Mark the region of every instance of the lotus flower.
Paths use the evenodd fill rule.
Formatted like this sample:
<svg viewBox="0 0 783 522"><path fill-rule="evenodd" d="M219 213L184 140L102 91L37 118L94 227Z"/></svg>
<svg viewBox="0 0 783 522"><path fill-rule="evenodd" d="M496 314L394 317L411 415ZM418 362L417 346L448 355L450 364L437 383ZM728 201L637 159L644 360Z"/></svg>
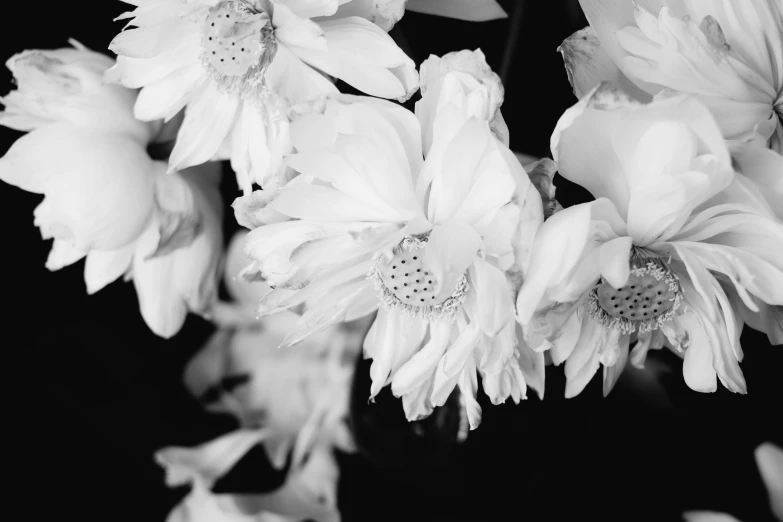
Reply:
<svg viewBox="0 0 783 522"><path fill-rule="evenodd" d="M666 345L684 357L683 374L687 385L696 391L715 392L718 380L731 391L745 393L746 384L738 363L743 358L739 338L742 327L741 305L750 313L774 318L767 322L769 338L781 338L783 295L783 224L776 218L754 185L734 172L728 148L709 109L692 97L660 94L648 106L637 102L607 83L598 86L562 116L551 138L552 152L562 176L587 188L598 199L557 212L543 224L536 237L529 271L518 296L517 312L531 346L550 350L555 364L565 363L567 397L578 395L602 365L605 393L609 393L629 358L637 366L642 366L648 349ZM637 342L629 357L629 344Z"/></svg>
<svg viewBox="0 0 783 522"><path fill-rule="evenodd" d="M371 398L390 382L394 395L401 396L408 419L420 419L446 400L456 385L465 394L471 427L478 426L480 410L475 399L478 370L484 377L484 387L494 402L525 397L526 383L543 389L543 361L538 354L520 355L513 315L513 298L504 270L517 274L524 270L532 238L543 219L541 197L505 143L506 133L493 133L501 98L498 76L490 71L479 51L430 58L421 69L423 98L416 106L416 116L394 104L370 98L339 96L327 101L321 113L306 114L294 122L292 134L297 152L286 159L287 164L300 174L277 192L246 196L235 203L241 221L254 227L246 241L246 253L255 261L244 273L264 278L273 289L262 301L259 312L265 315L304 304L306 311L284 345L291 345L328 326L379 311L364 344L365 356L373 358Z"/></svg>

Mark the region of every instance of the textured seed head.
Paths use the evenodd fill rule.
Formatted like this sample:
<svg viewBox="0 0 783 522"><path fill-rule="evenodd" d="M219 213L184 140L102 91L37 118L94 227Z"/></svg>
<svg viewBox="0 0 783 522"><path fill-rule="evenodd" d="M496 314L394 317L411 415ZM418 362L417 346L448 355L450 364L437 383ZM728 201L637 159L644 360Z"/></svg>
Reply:
<svg viewBox="0 0 783 522"><path fill-rule="evenodd" d="M205 64L212 70L213 76L226 90L234 90L257 82L270 61L275 50L274 40L269 16L263 12L256 12L245 0L227 0L218 3L210 9L209 14L204 23L202 33L202 43Z"/></svg>
<svg viewBox="0 0 783 522"><path fill-rule="evenodd" d="M426 239L415 237L406 237L392 252L391 256L377 256L375 266L368 276L374 280L379 292L379 297L384 307L398 309L410 314L431 319L442 319L453 320L454 312L460 307L466 296L468 289L467 279L464 274L455 279L442 283L437 280L432 271L424 262L427 245Z"/></svg>
<svg viewBox="0 0 783 522"><path fill-rule="evenodd" d="M626 333L651 331L672 317L679 305L681 298L680 286L676 275L660 260L648 260L647 264L640 267L634 263L626 285L618 289L602 279L592 291L588 299L591 315L605 326L616 328Z"/></svg>
<svg viewBox="0 0 783 522"><path fill-rule="evenodd" d="M664 279L656 280L649 272L641 276L633 274L629 277L628 283L620 289L616 289L606 282L602 282L597 289L598 303L612 317L621 317L631 320L641 320L652 319L662 315L672 307L676 292L671 290L668 283Z"/></svg>
<svg viewBox="0 0 783 522"><path fill-rule="evenodd" d="M429 306L442 304L449 295L437 299L435 292L437 282L433 275L423 266L423 249L410 251L402 249L399 253L395 253L389 263L379 264L378 269L383 283L389 291L402 302L411 306Z"/></svg>

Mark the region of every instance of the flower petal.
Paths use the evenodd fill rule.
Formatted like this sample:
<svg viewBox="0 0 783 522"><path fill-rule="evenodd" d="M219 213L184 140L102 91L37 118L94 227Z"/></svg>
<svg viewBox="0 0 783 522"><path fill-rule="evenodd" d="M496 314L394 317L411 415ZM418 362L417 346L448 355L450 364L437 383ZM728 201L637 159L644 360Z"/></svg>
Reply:
<svg viewBox="0 0 783 522"><path fill-rule="evenodd" d="M423 261L424 267L428 269L436 278L434 293L437 299L446 298L452 294L457 285L457 281L464 275L476 258L476 254L481 246L481 239L472 227L458 223L449 223L433 227L428 239Z"/></svg>
<svg viewBox="0 0 783 522"><path fill-rule="evenodd" d="M427 323L420 319L399 312L381 308L364 341L364 349L365 355L373 359L370 371L372 382L370 393L371 398L378 394L390 376L393 377L395 373L419 348L427 330Z"/></svg>
<svg viewBox="0 0 783 522"><path fill-rule="evenodd" d="M406 10L413 12L450 18L467 21L482 22L507 18L508 16L501 6L494 0L407 0L406 5Z"/></svg>
<svg viewBox="0 0 783 522"><path fill-rule="evenodd" d="M294 50L303 61L331 75L340 79L367 94L380 97L402 100L407 99L418 88L418 78L413 61L407 57L384 31L369 21L359 17L350 17L342 19L322 21L320 25L324 31L328 48L328 52L298 48Z"/></svg>
<svg viewBox="0 0 783 522"><path fill-rule="evenodd" d="M452 332L452 324L445 322L433 322L430 326L430 340L403 365L399 369L392 379L392 393L398 397L413 392L433 378L434 372L450 341Z"/></svg>
<svg viewBox="0 0 783 522"><path fill-rule="evenodd" d="M602 82L607 81L631 95L632 97L645 102L649 101L652 97L646 92L638 87L622 73L600 42L594 28L590 26L576 32L564 41L558 49L562 54L569 81L577 98L581 99L592 89Z"/></svg>
<svg viewBox="0 0 783 522"><path fill-rule="evenodd" d="M84 271L84 278L86 285L88 294L92 294L98 291L127 272L130 267L136 247L136 243L130 243L116 251L92 251L87 254Z"/></svg>

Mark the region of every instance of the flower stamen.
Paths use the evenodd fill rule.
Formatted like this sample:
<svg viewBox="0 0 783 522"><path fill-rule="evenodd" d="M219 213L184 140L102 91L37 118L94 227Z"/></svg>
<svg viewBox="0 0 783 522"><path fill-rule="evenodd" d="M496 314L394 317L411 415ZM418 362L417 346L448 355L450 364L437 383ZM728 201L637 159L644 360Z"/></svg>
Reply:
<svg viewBox="0 0 783 522"><path fill-rule="evenodd" d="M426 237L407 236L392 251L391 259L379 252L374 256L375 264L368 274L368 279L372 280L378 292L378 298L384 308L397 310L412 316L427 319L453 321L457 311L465 300L469 286L465 275L460 276L451 294L444 297L443 292L435 293L439 283L423 262L427 241Z"/></svg>
<svg viewBox="0 0 783 522"><path fill-rule="evenodd" d="M274 37L270 19L268 13L256 11L246 0L223 0L211 8L202 28L202 62L221 91L249 98L261 95L265 92L264 76L265 70L274 57L277 45Z"/></svg>
<svg viewBox="0 0 783 522"><path fill-rule="evenodd" d="M631 262L631 273L625 286L616 289L602 278L588 295L587 303L589 315L603 326L619 330L623 333L644 333L657 329L672 318L679 307L682 299L682 295L678 278L663 259L640 249L635 249Z"/></svg>

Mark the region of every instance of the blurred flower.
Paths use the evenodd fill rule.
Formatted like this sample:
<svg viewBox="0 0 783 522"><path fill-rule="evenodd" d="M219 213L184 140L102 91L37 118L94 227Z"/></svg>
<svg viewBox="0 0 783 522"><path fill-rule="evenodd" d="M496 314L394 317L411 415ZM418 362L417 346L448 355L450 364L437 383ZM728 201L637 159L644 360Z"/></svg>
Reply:
<svg viewBox="0 0 783 522"><path fill-rule="evenodd" d="M251 0L207 1L156 0L141 3L134 11L120 16L136 27L118 34L110 46L119 56L117 65L107 73L107 77L128 87L143 88L135 105L135 114L140 120L169 119L187 106L185 117L169 162L171 170L196 165L212 159L230 158L241 188L248 193L254 181L265 188L284 181L282 156L290 151L288 107L338 91L326 74L338 78L371 95L405 100L416 90L418 83L414 64L382 29L359 16L343 16L338 1L310 2Z"/></svg>
<svg viewBox="0 0 783 522"><path fill-rule="evenodd" d="M121 276L133 277L144 319L156 334L168 337L179 331L188 309L204 314L216 293L215 276L221 248L220 202L215 183L218 173L213 167L193 176L187 172L165 175L165 164L151 160L145 149L158 127L136 121L130 113L135 93L117 86L100 84L103 73L112 60L80 47L50 51L26 51L10 59L9 68L20 76L19 89L5 97L6 111L0 114L0 121L29 132L16 141L0 161L0 180L45 197L33 213L44 239L55 239L46 266L54 271L86 257L84 276L88 293L94 293Z"/></svg>
<svg viewBox="0 0 783 522"><path fill-rule="evenodd" d="M635 2L631 0L579 0L591 26L576 33L564 42L561 49L575 93L579 98L602 81L609 80L644 102L664 88L694 95L711 110L726 139L745 141L757 138L781 154L783 150L783 11L780 0L763 0L698 2L691 0L680 2Z"/></svg>
<svg viewBox="0 0 783 522"><path fill-rule="evenodd" d="M381 307L364 344L365 355L373 359L371 397L390 382L395 396L401 396L408 420L420 419L445 402L456 385L465 395L471 427L478 426L480 410L475 399L478 370L493 402L524 398L527 384L543 388L543 361L537 353L523 356L517 351L512 294L504 272L521 273L525 264L515 254L543 220L540 197L511 151L490 130L492 79L481 69L450 55L422 73L427 87L414 115L397 105L372 98L337 96L328 100L322 112L305 114L293 122L292 135L297 153L286 158L289 166L301 174L275 193L241 197L235 204L241 222L255 226L246 240L246 252L255 261L244 273L263 277L273 289L262 301L259 313L268 314L304 304L306 310L296 329L282 344L291 345L333 324L364 316ZM481 64L484 56L475 52L471 59Z"/></svg>
<svg viewBox="0 0 783 522"><path fill-rule="evenodd" d="M659 96L648 105L639 104L606 83L592 91L562 116L552 136L552 152L562 176L587 188L598 200L561 210L544 223L536 238L529 270L518 297L517 312L532 347L549 348L556 365L566 361L567 397L577 396L602 364L605 394L610 391L627 361L630 342L638 340L630 357L633 365L642 366L648 349L667 344L684 357L683 375L688 386L703 393L716 390L716 375L730 391L745 393L745 382L738 364L743 354L738 340L743 323L736 310L740 303L757 313L761 305L779 308L783 303L783 225L776 219L754 186L732 170L729 152L709 109L687 96ZM736 294L728 295L721 284L731 287Z"/></svg>
<svg viewBox="0 0 783 522"><path fill-rule="evenodd" d="M361 337L354 332L337 326L316 334L295 347L279 351L278 346L299 318L291 312L284 311L263 319L252 328L220 329L190 363L185 372L186 386L211 412L232 414L240 422L240 429L196 448L166 448L158 452L157 460L166 467L169 485L192 484L191 494L170 514L170 520L194 521L205 520L248 520L262 515L262 520L275 520L273 513L282 516L282 520L339 520L336 504L337 466L331 450L354 451L353 439L347 425L349 397L354 361L360 350ZM275 468L283 468L290 454L291 464L288 479L279 491L261 495L214 495L209 490L216 480L226 474L255 444L262 444ZM226 383L232 381L238 383L228 389Z"/></svg>
<svg viewBox="0 0 783 522"><path fill-rule="evenodd" d="M313 450L306 463L291 472L282 487L272 492L263 494L216 494L209 491L216 480L226 473L251 447L263 439L264 431L240 430L214 440L192 449L175 447L164 448L156 454L156 460L166 468L166 481L169 486L191 485L191 491L172 511L166 519L171 522L265 522L314 520L318 522L338 522L340 517L336 507L336 484L339 472L336 461L330 451L322 447Z"/></svg>
<svg viewBox="0 0 783 522"><path fill-rule="evenodd" d="M769 498L771 512L777 520L783 521L783 449L771 443L767 442L757 447L755 451L755 459ZM736 517L723 513L704 511L691 511L682 514L687 522L737 522Z"/></svg>

